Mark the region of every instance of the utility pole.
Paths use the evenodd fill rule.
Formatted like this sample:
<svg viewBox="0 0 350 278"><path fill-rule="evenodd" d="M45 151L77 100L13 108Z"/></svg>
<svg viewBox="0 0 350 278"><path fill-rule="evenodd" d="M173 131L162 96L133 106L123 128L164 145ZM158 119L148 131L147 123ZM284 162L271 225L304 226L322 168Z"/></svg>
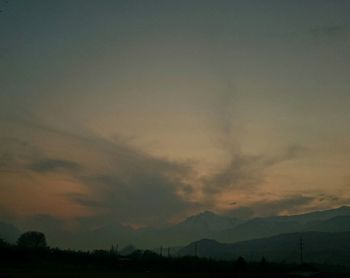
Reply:
<svg viewBox="0 0 350 278"><path fill-rule="evenodd" d="M300 263L303 264L303 249L304 245L303 247L304 243L303 245L303 239L304 238L300 237Z"/></svg>
<svg viewBox="0 0 350 278"><path fill-rule="evenodd" d="M114 245L112 244L110 251L110 253L111 255L118 256L118 244Z"/></svg>
<svg viewBox="0 0 350 278"><path fill-rule="evenodd" d="M160 246L160 256L162 256L163 248L163 246Z"/></svg>

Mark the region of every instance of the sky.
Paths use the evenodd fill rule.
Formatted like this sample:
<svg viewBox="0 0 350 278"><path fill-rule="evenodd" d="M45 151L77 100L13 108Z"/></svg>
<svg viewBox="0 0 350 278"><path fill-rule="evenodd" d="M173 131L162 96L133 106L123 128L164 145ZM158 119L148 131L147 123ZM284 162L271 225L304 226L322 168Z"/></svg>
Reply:
<svg viewBox="0 0 350 278"><path fill-rule="evenodd" d="M113 222L132 227L159 227L178 222L190 215L206 210L239 217L286 215L336 207L350 204L350 78L350 2L337 0L235 1L181 1L106 1L0 0L0 219L28 225L39 217L61 222L68 230L83 226L92 228Z"/></svg>

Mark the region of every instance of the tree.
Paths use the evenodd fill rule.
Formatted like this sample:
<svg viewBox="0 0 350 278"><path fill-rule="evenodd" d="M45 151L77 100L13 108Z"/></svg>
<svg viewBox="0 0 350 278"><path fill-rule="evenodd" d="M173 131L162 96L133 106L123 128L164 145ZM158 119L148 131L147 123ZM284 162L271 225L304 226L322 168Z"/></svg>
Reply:
<svg viewBox="0 0 350 278"><path fill-rule="evenodd" d="M24 233L18 238L17 243L17 245L20 247L31 248L46 248L47 246L46 238L44 234L40 232L34 231L29 231Z"/></svg>
<svg viewBox="0 0 350 278"><path fill-rule="evenodd" d="M247 264L244 258L243 257L239 257L236 261L234 265L234 271L235 271L237 275L239 275L243 273L247 270Z"/></svg>
<svg viewBox="0 0 350 278"><path fill-rule="evenodd" d="M6 247L10 246L9 245L6 241L1 238L0 239L0 248Z"/></svg>

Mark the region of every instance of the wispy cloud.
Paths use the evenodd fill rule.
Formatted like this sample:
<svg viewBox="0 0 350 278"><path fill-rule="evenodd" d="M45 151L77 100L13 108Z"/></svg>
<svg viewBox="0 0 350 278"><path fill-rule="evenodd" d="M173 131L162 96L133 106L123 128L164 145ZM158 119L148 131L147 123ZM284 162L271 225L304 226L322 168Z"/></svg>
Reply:
<svg viewBox="0 0 350 278"><path fill-rule="evenodd" d="M69 142L74 141L78 143L79 152L91 154L89 159L78 158L63 149L59 157L55 157L46 153L44 149L34 143L27 144L25 139L15 144L16 141L6 140L7 147L1 149L1 166L39 175L64 172L65 178L72 180L85 188L84 192L68 191L60 196L65 199L82 207L95 211L95 221L104 220L147 224L157 224L164 223L171 217L192 207L193 203L184 196L191 193L190 187L185 180L191 175L192 165L186 162L173 161L163 158L155 157L116 138L109 140L86 130L77 130L76 134L51 126L47 128L45 124L36 121L30 126L31 120L27 120L22 124L29 128L37 130L49 139L52 137L62 142ZM18 148L17 144L23 144L24 148ZM16 145L8 149L8 145ZM57 180L57 175L51 177ZM15 158L12 162L9 158ZM97 169L94 165L100 165ZM47 183L53 183L49 179Z"/></svg>
<svg viewBox="0 0 350 278"><path fill-rule="evenodd" d="M299 39L312 41L317 42L327 41L341 39L349 37L350 33L350 27L345 24L333 24L329 25L325 25L311 26L302 30L291 31L284 34L280 36L281 38L294 39Z"/></svg>
<svg viewBox="0 0 350 278"><path fill-rule="evenodd" d="M298 145L289 146L289 147L278 155L246 155L242 154L234 155L229 163L220 171L211 176L202 178L204 193L210 196L224 192L228 189L239 189L252 190L258 185L263 183L265 173L270 167L297 157L306 149Z"/></svg>
<svg viewBox="0 0 350 278"><path fill-rule="evenodd" d="M249 204L249 206L239 206L235 207L227 212L229 214L242 217L269 216L277 215L281 213L289 213L296 212L302 208L309 205L315 200L316 196L298 195L292 195L288 196L283 196L278 199L272 200L262 200Z"/></svg>
<svg viewBox="0 0 350 278"><path fill-rule="evenodd" d="M348 34L349 34L349 26L345 25L341 25L337 24L339 25L330 25L320 26L314 27L307 31L306 33L310 35L313 39L329 38L333 38L338 36L342 36Z"/></svg>
<svg viewBox="0 0 350 278"><path fill-rule="evenodd" d="M305 213L305 212L331 208L334 207L338 207L344 204L349 204L350 200L348 196L344 196L340 197L332 194L320 193L322 194L306 192L299 194L288 194L277 196L273 194L267 199L264 195L259 199L246 204L232 203L232 209L226 211L227 214L242 217L272 216L279 215L289 215Z"/></svg>
<svg viewBox="0 0 350 278"><path fill-rule="evenodd" d="M72 161L56 159L45 159L33 163L30 165L30 169L36 172L40 172L42 173L55 171L60 170L65 170L77 172L80 168L80 165L77 163Z"/></svg>
<svg viewBox="0 0 350 278"><path fill-rule="evenodd" d="M32 126L28 120L24 122L26 129L31 128L36 130L49 140L54 137L63 146L70 142L75 142L76 148L68 152L63 149L59 156L48 154L43 147L34 140L7 138L2 138L3 145L0 149L0 167L7 170L12 169L25 172L29 175L37 175L52 187L41 187L40 190L52 190L56 183L57 179L66 179L76 185L70 190L65 189L59 192L59 198L79 207L85 208L90 212L89 218L96 223L115 221L126 223L157 226L163 224L176 215L185 215L201 209L216 209L222 196L234 196L235 192L244 192L248 194L258 191L263 188L266 177L270 169L285 162L302 157L308 149L299 145L291 145L277 153L270 153L255 155L244 154L236 150L227 164L222 168L213 173L198 177L195 168L195 163L186 161L175 161L160 157L156 157L139 149L116 137L110 140L84 129L76 129L76 133L51 126L47 128L45 124L34 121ZM234 209L247 210L264 214L280 213L288 207L301 207L306 205L314 199L306 195L292 195L278 200L269 198L250 200L242 204L236 204ZM72 218L76 212L72 211Z"/></svg>

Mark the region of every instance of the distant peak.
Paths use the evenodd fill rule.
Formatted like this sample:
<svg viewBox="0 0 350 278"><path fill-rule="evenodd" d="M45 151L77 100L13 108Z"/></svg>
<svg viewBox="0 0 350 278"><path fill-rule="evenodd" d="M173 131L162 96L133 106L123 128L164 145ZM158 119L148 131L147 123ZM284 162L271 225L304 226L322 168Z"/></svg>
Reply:
<svg viewBox="0 0 350 278"><path fill-rule="evenodd" d="M350 206L344 205L345 206L341 206L336 209L343 210L349 210L350 208Z"/></svg>
<svg viewBox="0 0 350 278"><path fill-rule="evenodd" d="M201 218L205 218L209 217L218 216L217 214L211 211L205 210L207 211L203 211L199 213L188 217L186 220L196 219Z"/></svg>
<svg viewBox="0 0 350 278"><path fill-rule="evenodd" d="M215 243L219 243L217 240L204 238L205 239L201 239L199 240L194 242L196 245L196 243L200 244Z"/></svg>

